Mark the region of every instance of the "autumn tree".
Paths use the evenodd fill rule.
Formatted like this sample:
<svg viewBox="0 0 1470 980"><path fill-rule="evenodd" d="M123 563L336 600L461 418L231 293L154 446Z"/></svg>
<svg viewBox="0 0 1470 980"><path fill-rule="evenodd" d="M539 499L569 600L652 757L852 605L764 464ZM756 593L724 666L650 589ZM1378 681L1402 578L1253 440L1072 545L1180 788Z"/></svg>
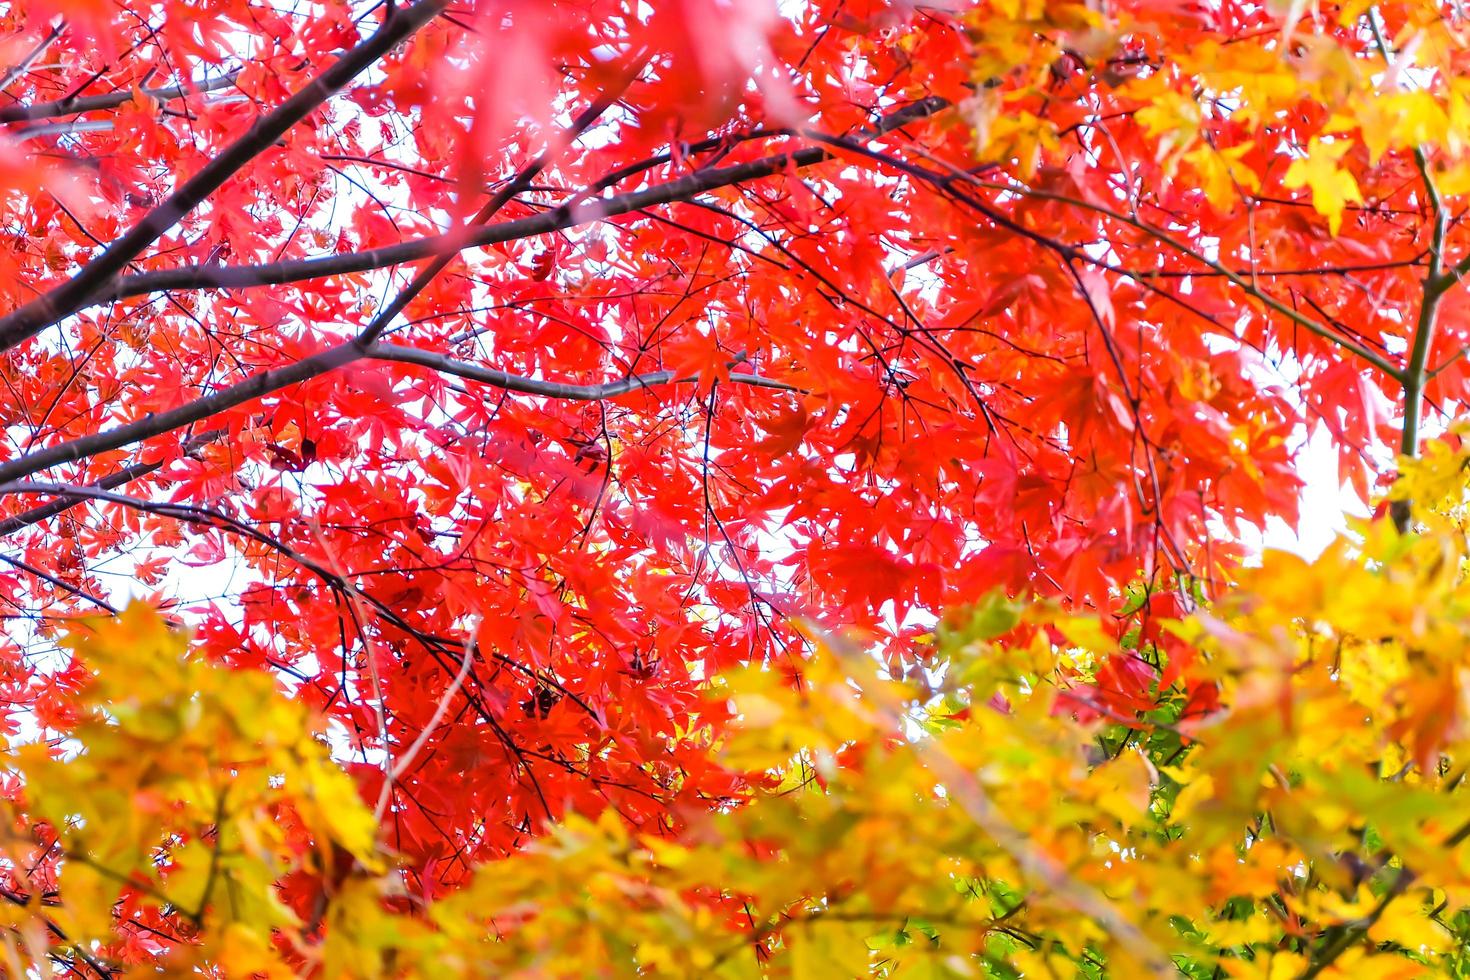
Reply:
<svg viewBox="0 0 1470 980"><path fill-rule="evenodd" d="M26 941L74 971L101 974L166 955L238 971L342 967L340 897L355 882L398 927L454 937L504 859L553 827L601 819L609 834L680 837L790 775L781 759L727 754L751 716L712 679L745 668L795 693L845 643L911 684L948 673L934 623L1001 600L1104 618L1100 634L1031 623L1048 648L1029 676L1048 677L1070 645L1097 655L1069 672L1060 712L1085 744L1101 723L1193 740L1176 722L1233 710L1217 652L1181 623L1239 579L1242 529L1298 516L1297 446L1315 432L1332 439L1342 481L1373 500L1465 400L1470 116L1465 26L1455 4L988 3L524 2L497 4L19 3L0 8L5 250L0 255L0 514L6 734L32 748L6 788L36 846L7 867L3 893L19 908L64 902ZM141 596L194 636L187 670L96 662L57 644L59 621L118 607ZM235 933L215 932L229 827L261 843L249 881L282 904ZM133 797L88 795L85 766L167 757L172 745L204 769L161 790L143 765ZM1068 904L1133 963L1158 968L1162 938L1088 900ZM146 847L120 830L107 857L67 833L154 811L170 836ZM888 744L928 701L910 691L835 742ZM1294 933L1304 970L1327 970L1359 933ZM352 778L366 822L333 826L343 784L314 756L312 730ZM198 703L229 719L229 670L273 725L202 723ZM1023 861L1010 886L1063 896L1097 885L1074 868L1035 880ZM764 908L749 912L740 962L783 946ZM288 783L228 791L214 776L244 760ZM113 744L132 695L169 723ZM667 887L721 892L689 913L715 915L742 886L732 877ZM170 640L135 619L138 653L172 665ZM1412 530L1417 497L1398 485L1393 534ZM1219 826L1247 824L1268 804L1240 797ZM1421 771L1449 744L1440 736L1409 750ZM193 901L168 897L176 850ZM63 869L94 907L59 897ZM407 913L459 894L433 923ZM1280 624L1315 615L1307 604L1281 610ZM656 970L663 952L626 952ZM281 708L257 678L291 695Z"/></svg>

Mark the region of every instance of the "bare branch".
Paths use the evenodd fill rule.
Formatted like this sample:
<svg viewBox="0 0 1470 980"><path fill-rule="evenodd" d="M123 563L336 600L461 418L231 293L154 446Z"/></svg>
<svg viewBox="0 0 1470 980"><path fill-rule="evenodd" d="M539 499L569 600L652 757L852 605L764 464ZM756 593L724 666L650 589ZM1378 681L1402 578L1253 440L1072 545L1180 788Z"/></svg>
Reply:
<svg viewBox="0 0 1470 980"><path fill-rule="evenodd" d="M135 94L130 89L86 97L74 97L25 105L13 105L0 108L0 124L44 119L116 108L133 99ZM233 85L241 70L234 69L215 77L155 88L142 88L143 94L160 101L169 101L195 94L211 92ZM25 135L30 135L35 131L27 130Z"/></svg>
<svg viewBox="0 0 1470 980"><path fill-rule="evenodd" d="M54 26L43 39L36 44L19 62L0 76L0 90L7 88L26 73L31 67L60 36L66 26L66 21L61 21ZM6 109L0 109L0 121L10 121L5 118Z"/></svg>
<svg viewBox="0 0 1470 980"><path fill-rule="evenodd" d="M334 347L286 366L258 373L237 384L168 411L149 414L132 422L28 453L0 465L0 484L21 478L59 464L83 459L100 452L133 444L211 417L239 405L292 385L321 375L361 358L361 350L349 343ZM0 493L10 488L0 487Z"/></svg>
<svg viewBox="0 0 1470 980"><path fill-rule="evenodd" d="M640 55L637 69L626 76L623 84L597 98L589 107L579 114L551 145L498 190L467 223L466 227L483 225L507 203L523 192L551 161L554 155L573 142L620 98L629 80L642 68L643 60ZM407 305L427 287L429 283L453 261L458 250L447 250L436 256L379 312L358 337L359 343L371 343L380 337Z"/></svg>
<svg viewBox="0 0 1470 980"><path fill-rule="evenodd" d="M676 382L676 377L625 381L597 387L597 394L582 386L568 386L559 394L528 390L531 380L504 375L411 349L385 346L374 351L373 345L349 341L285 366L269 369L187 404L102 431L31 452L0 464L0 493L10 489L4 485L53 467L173 431L295 384L304 382L369 356L381 360L400 360L471 377L466 371L485 371L475 379L512 390L583 400L601 398L647 386ZM126 277L119 283L149 284L138 292L191 287L187 279L180 281L180 272L222 285L241 273L258 285L263 270L274 269L287 281L332 273L319 270L354 261L369 269L436 254L446 247L458 248L538 234L669 201L685 199L711 189L774 174L792 166L809 166L832 157L824 147L812 147L741 164L698 172L658 186L577 207L565 206L530 218L494 225L465 236L440 236L362 253L256 267L200 267ZM926 98L883 118L863 133L872 138L944 110L950 103L938 98ZM0 321L0 345L7 325L13 327L34 303ZM782 383L741 375L739 383L784 388ZM439 0L422 0L416 10Z"/></svg>

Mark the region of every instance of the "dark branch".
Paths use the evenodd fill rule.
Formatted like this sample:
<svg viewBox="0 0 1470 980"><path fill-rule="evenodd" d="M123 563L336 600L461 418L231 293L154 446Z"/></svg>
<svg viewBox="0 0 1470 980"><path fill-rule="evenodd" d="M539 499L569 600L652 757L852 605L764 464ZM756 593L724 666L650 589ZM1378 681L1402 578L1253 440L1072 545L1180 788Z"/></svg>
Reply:
<svg viewBox="0 0 1470 980"><path fill-rule="evenodd" d="M435 257L382 309L359 335L359 343L371 343L379 338L392 322L454 259L455 251L446 251ZM507 203L525 191L550 162L553 153L559 150L559 145L548 148L497 191L467 223L468 227L483 225ZM606 93L576 117L562 135L563 145L569 145L608 110L621 95L625 86L620 86L615 93Z"/></svg>
<svg viewBox="0 0 1470 980"><path fill-rule="evenodd" d="M84 502L90 498L73 494L59 497L52 502L32 508L17 515L0 521L0 537L4 537L58 515ZM133 464L88 485L88 489L101 490L112 490L157 471L162 467L163 462L150 462ZM186 441L183 452L190 456L206 444L224 435L224 430L213 430Z"/></svg>
<svg viewBox="0 0 1470 980"><path fill-rule="evenodd" d="M697 377L678 377L675 372L666 370L599 384L583 385L537 380L456 360L441 354L395 344L380 343L369 348L366 356L376 360L414 364L510 391L559 399L579 401L596 401L658 386L696 382ZM727 383L795 392L802 390L785 383L751 374L731 373Z"/></svg>
<svg viewBox="0 0 1470 980"><path fill-rule="evenodd" d="M362 351L349 343L334 347L286 366L258 373L237 384L169 411L149 414L138 420L73 440L35 451L0 465L0 485L60 464L76 461L110 449L123 447L203 420L242 404L281 389L322 375L362 357Z"/></svg>
<svg viewBox="0 0 1470 980"><path fill-rule="evenodd" d="M50 118L116 108L133 99L134 94L130 89L116 92L86 97L74 97L25 105L11 105L0 108L0 123L9 123ZM193 94L210 92L231 86L240 73L238 68L213 78L157 88L143 88L144 94L161 101L169 101Z"/></svg>
<svg viewBox="0 0 1470 980"><path fill-rule="evenodd" d="M534 216L353 253L259 265L190 266L120 277L111 289L99 290L87 303L170 290L242 288L302 281L385 268L424 258L551 233L669 203L685 201L706 192L769 176L791 168L807 167L834 158L824 147L810 147L726 167L704 170L648 188L571 205L563 205ZM949 103L936 97L915 103L883 119L863 136L871 139L943 110Z"/></svg>
<svg viewBox="0 0 1470 980"><path fill-rule="evenodd" d="M244 136L229 146L70 279L0 319L0 351L10 349L86 305L135 258L247 164L359 74L441 12L448 0L422 0L413 6L396 10L376 33L343 56L305 87L256 122Z"/></svg>
<svg viewBox="0 0 1470 980"><path fill-rule="evenodd" d="M361 263L364 256L379 257L358 268L372 268L488 243L539 234L663 203L687 199L706 191L777 173L790 167L811 166L833 156L826 148L812 147L733 166L703 171L654 187L582 205L560 207L544 214L450 236L442 236L358 254L276 264L271 267L202 267L124 277L119 284L134 283L133 293L188 288L192 285L231 285L230 277L244 274L249 280L237 285L258 285L262 269L294 270L279 282L332 274L343 261ZM386 357L387 347L372 355L372 346L349 341L285 366L269 369L190 403L109 429L32 452L0 464L0 493L8 489L4 485L61 464L72 462L182 428L297 383L304 382L369 356L384 360L408 360L400 348ZM946 109L950 103L931 96L883 118L863 134L871 139ZM490 372L478 380L497 385ZM184 275L210 280L193 284ZM25 310L0 321L0 328ZM513 376L499 378L502 388Z"/></svg>
<svg viewBox="0 0 1470 980"><path fill-rule="evenodd" d="M656 386L695 380L665 371L594 385L579 385L536 380L459 361L440 354L392 344L362 345L348 341L286 366L260 372L235 385L166 412L152 413L132 422L63 443L44 448L0 464L0 493L15 491L11 483L59 464L77 461L108 450L124 447L183 427L363 359L416 364L508 390L547 397L584 401L598 400ZM781 382L748 374L731 374L731 383L788 391L801 390Z"/></svg>

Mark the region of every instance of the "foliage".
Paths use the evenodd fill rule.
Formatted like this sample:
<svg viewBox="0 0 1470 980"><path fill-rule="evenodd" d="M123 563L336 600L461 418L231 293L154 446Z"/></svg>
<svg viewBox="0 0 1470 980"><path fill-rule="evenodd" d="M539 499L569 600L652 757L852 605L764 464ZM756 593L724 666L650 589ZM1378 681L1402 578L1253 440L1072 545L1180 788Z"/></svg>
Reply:
<svg viewBox="0 0 1470 980"><path fill-rule="evenodd" d="M1120 634L1120 622L1070 616L1049 604L1025 606L996 598L953 618L936 634L937 661L920 675L896 679L857 644L827 636L796 688L771 671L747 671L728 682L739 716L721 755L729 763L776 776L751 805L697 822L682 841L647 836L633 845L618 822L577 827L487 870L508 906L527 909L537 928L513 935L525 961L560 963L573 976L593 929L657 973L839 975L999 976L1390 977L1463 974L1470 931L1470 823L1465 817L1470 605L1464 514L1421 513L1418 533L1404 536L1385 519L1363 525L1358 542L1341 539L1314 563L1274 551L1213 609ZM1439 445L1432 463L1406 463L1404 485L1464 502L1466 453ZM1166 667L1155 705L1143 711L1101 680L1139 662ZM711 900L727 912L724 922L708 921ZM584 893L597 905L563 914Z"/></svg>
<svg viewBox="0 0 1470 980"><path fill-rule="evenodd" d="M584 971L593 957L681 972L752 969L750 943L780 969L862 960L878 926L894 969L1158 969L1162 949L1192 971L1460 968L1435 930L1459 937L1456 828L1434 822L1455 787L1458 729L1459 451L1453 439L1412 461L1469 398L1470 60L1461 10L1451 2L1231 3L974 0L935 6L867 0L492 0L282 5L264 0L16 0L0 7L0 565L0 724L18 752L5 785L23 845L0 881L17 910L12 952L96 975L156 958L241 971ZM1297 448L1323 438L1358 495L1388 494L1388 517L1308 568L1283 557L1243 570L1251 529L1300 517ZM189 656L142 611L62 651L60 623L142 597L195 637ZM1439 921L1405 933L1428 888Z"/></svg>
<svg viewBox="0 0 1470 980"><path fill-rule="evenodd" d="M679 833L634 833L621 818L573 819L513 857L479 867L465 889L425 904L409 903L391 871L391 843L375 846L374 817L333 764L300 703L277 695L268 673L224 670L181 655L183 639L141 606L71 642L83 673L78 718L64 747L28 746L16 759L36 815L51 829L10 857L20 868L48 849L65 855L47 909L21 904L9 918L36 945L41 922L59 947L126 962L160 951L157 943L110 921L115 900L125 921L191 923L190 943L170 947L173 964L221 965L226 976L320 968L323 976L552 975L626 974L636 968L658 975L924 976L1169 975L1402 977L1463 971L1470 927L1470 822L1464 818L1465 753L1470 744L1470 588L1466 528L1455 516L1429 515L1429 527L1406 537L1382 519L1312 563L1274 552L1216 607L1117 638L1118 623L995 598L943 624L927 671L897 679L857 643L823 636L795 686L781 672L750 667L716 683L711 698L732 700L736 721L719 748L720 762L755 779L746 806L691 814ZM1174 677L1142 711L1100 680L1130 663L1164 663ZM1443 452L1459 462L1448 480L1437 461L1412 466L1404 483L1464 499L1466 452Z"/></svg>

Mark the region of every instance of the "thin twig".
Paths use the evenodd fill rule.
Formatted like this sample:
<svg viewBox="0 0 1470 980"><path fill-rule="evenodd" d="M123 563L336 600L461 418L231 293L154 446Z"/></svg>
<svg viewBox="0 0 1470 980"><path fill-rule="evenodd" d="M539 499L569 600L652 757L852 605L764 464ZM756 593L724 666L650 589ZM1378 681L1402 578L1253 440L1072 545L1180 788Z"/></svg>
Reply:
<svg viewBox="0 0 1470 980"><path fill-rule="evenodd" d="M388 805L394 783L401 779L435 731L446 713L450 701L463 685L475 656L477 641L477 623L471 623L468 629L468 639L465 643L462 660L458 671L438 701L429 721L410 745L391 767L383 784L374 812L375 823L380 823Z"/></svg>

